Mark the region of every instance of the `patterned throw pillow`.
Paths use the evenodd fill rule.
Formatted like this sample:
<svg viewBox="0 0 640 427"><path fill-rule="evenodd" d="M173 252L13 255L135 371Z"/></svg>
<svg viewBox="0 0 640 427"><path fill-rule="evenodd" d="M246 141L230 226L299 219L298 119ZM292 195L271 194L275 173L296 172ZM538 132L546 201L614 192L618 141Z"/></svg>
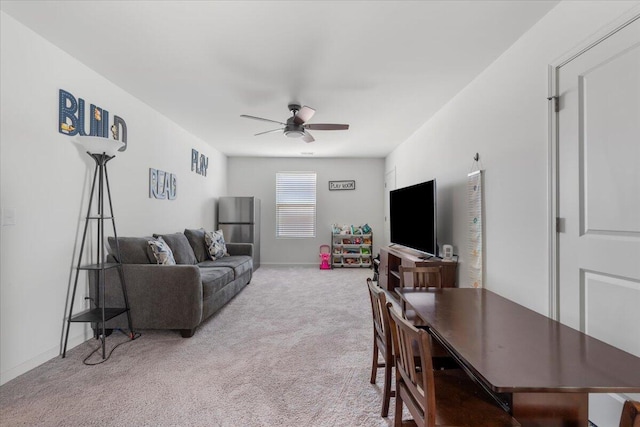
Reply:
<svg viewBox="0 0 640 427"><path fill-rule="evenodd" d="M205 234L205 242L210 256L212 260L218 259L229 255L227 251L226 245L223 234L222 230L218 230L210 233L208 230Z"/></svg>
<svg viewBox="0 0 640 427"><path fill-rule="evenodd" d="M159 237L155 240L149 240L148 243L158 264L165 265L175 265L176 263L172 251L168 245L163 239L162 237Z"/></svg>

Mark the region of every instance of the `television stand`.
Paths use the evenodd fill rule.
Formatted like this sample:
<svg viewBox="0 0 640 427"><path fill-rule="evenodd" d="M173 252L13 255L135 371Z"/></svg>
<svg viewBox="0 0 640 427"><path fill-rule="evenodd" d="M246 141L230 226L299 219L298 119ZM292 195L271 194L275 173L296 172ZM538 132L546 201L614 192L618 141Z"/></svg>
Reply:
<svg viewBox="0 0 640 427"><path fill-rule="evenodd" d="M401 265L409 267L420 266L442 266L442 287L456 287L457 265L457 260L443 260L442 258L434 256L418 256L409 249L397 245L384 247L380 248L380 262L378 276L378 282L380 286L395 295L395 288L399 286L399 276L398 267Z"/></svg>

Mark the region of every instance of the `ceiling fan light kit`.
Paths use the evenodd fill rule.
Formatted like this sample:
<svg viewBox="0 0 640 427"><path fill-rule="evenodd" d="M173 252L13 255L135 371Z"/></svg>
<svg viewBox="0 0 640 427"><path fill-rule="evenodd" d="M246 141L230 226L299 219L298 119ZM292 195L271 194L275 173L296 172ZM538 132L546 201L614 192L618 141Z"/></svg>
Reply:
<svg viewBox="0 0 640 427"><path fill-rule="evenodd" d="M301 128L299 129L292 128L288 126L284 129L284 133L287 137L294 138L299 138L303 136L304 134L304 129Z"/></svg>
<svg viewBox="0 0 640 427"><path fill-rule="evenodd" d="M283 131L284 135L291 138L300 138L307 143L315 140L311 134L306 129L323 130L348 130L349 124L308 124L307 122L316 113L313 108L306 106L301 107L299 104L292 104L287 105L293 116L288 118L286 123L281 122L274 120L248 115L241 115L241 117L258 120L277 123L285 127L255 134L255 136L278 131Z"/></svg>

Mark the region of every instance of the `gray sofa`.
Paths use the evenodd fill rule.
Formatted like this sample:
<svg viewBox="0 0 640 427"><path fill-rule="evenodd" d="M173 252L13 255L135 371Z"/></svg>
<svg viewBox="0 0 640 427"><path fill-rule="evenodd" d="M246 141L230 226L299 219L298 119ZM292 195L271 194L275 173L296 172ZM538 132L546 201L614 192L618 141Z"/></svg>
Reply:
<svg viewBox="0 0 640 427"><path fill-rule="evenodd" d="M184 338L191 337L200 324L221 308L245 287L251 281L253 270L253 245L249 243L225 243L229 255L213 260L209 256L204 237L205 229L186 229L183 233L161 234L173 253L177 265L158 265L147 241L159 237L118 237L119 248L129 303L133 329L166 329L179 330ZM125 306L117 268L105 271L105 307ZM109 330L117 328L128 329L126 314L122 314L106 323L105 327ZM115 238L109 237L110 254L107 261L115 261ZM92 282L90 288L94 299L95 287ZM90 277L90 283L96 278Z"/></svg>

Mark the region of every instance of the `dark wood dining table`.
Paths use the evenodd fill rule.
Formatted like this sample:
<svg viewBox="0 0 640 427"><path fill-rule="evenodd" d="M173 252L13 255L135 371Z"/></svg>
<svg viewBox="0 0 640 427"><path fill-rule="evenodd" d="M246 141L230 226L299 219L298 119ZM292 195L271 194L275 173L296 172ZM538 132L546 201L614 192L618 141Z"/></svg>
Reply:
<svg viewBox="0 0 640 427"><path fill-rule="evenodd" d="M640 358L525 307L484 288L451 288L420 290L395 288L397 293L415 312L429 331L458 361L461 366L485 388L504 409L508 411L524 426L550 427L561 426L588 426L588 393L640 393Z"/></svg>

